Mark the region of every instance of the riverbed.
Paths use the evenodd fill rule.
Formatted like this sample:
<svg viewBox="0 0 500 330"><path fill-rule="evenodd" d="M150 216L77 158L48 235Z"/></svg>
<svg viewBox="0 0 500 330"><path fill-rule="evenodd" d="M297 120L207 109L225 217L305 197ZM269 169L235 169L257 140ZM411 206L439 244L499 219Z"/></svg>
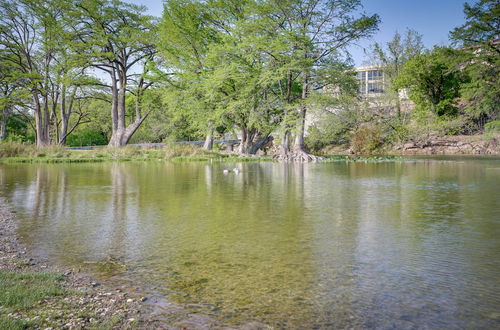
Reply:
<svg viewBox="0 0 500 330"><path fill-rule="evenodd" d="M132 284L157 302L156 313L171 322L177 317L171 306L203 317L199 321L218 326L256 324L282 328L368 328L492 328L500 325L500 259L500 158L417 158L379 163L333 163L289 164L265 162L245 163L206 163L126 162L87 164L0 164L0 195L8 199L17 212L19 239L37 258L56 265L89 272L101 280Z"/></svg>

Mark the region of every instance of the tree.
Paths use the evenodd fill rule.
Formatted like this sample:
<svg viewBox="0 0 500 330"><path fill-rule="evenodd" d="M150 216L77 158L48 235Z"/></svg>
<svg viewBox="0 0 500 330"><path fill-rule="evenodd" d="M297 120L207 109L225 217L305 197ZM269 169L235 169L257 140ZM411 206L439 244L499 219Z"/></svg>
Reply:
<svg viewBox="0 0 500 330"><path fill-rule="evenodd" d="M164 65L174 73L167 79L175 95L184 101L177 110L180 116L188 116L194 125L199 127L206 136L204 148L208 150L212 149L214 128L218 119L214 113L215 106L208 101L204 94L201 82L208 68L206 59L208 50L211 45L219 41L219 34L216 24L227 24L230 18L226 15L228 9L217 12L217 19L213 14L213 9L222 1L209 1L205 3L187 0L170 0L165 3L162 21L159 27L160 33L160 39L159 48L165 63Z"/></svg>
<svg viewBox="0 0 500 330"><path fill-rule="evenodd" d="M377 15L367 16L363 14L356 15L361 7L361 1L355 0L288 0L286 1L271 1L269 14L277 24L271 26L279 27L273 34L281 37L288 48L285 54L290 57L292 66L288 65L289 69L286 75L287 97L296 85L300 91L300 98L296 100L289 100L294 104L298 118L295 129L295 138L292 149L288 144L289 138L289 130L285 128L281 159L310 160L314 158L305 150L304 139L306 114L308 109L308 99L315 90L322 89L325 81L331 81L345 73L335 70L343 66L334 64L339 62L340 56L347 46L353 42L362 38L370 36L377 28L379 19Z"/></svg>
<svg viewBox="0 0 500 330"><path fill-rule="evenodd" d="M466 18L465 24L453 30L450 36L455 45L461 47L458 68L468 75L469 81L461 86L461 93L466 105L465 110L482 126L488 121L498 119L500 99L500 45L499 41L500 31L500 2L496 0L481 0L472 5L464 3L464 11Z"/></svg>
<svg viewBox="0 0 500 330"><path fill-rule="evenodd" d="M396 32L391 41L387 42L385 46L378 43L374 44L370 58L371 64L382 66L384 73L386 90L387 92L391 90L392 83L399 75L406 62L413 57L420 55L424 51L424 46L422 40L422 35L416 31L411 29L407 29L403 39L400 33ZM395 95L393 97L396 102L396 109L398 118L401 118L400 90L396 88L394 91Z"/></svg>
<svg viewBox="0 0 500 330"><path fill-rule="evenodd" d="M440 47L435 47L432 51L428 51L420 55L414 57L407 61L400 73L394 82L394 89L408 88L410 98L420 110L430 110L435 114L439 116L450 115L456 115L458 110L457 105L457 99L460 95L460 85L465 79L460 71L454 70L453 63L456 59L456 53L452 49Z"/></svg>
<svg viewBox="0 0 500 330"><path fill-rule="evenodd" d="M5 51L0 51L0 127L0 143L7 138L7 125L9 119L14 113L15 106L22 106L26 99L26 92L23 88L21 76L16 73L15 66L12 64L13 58L8 58L10 54L6 54Z"/></svg>
<svg viewBox="0 0 500 330"><path fill-rule="evenodd" d="M2 48L1 59L14 73L10 78L22 83L23 90L29 91L31 100L31 110L34 114L37 146L44 146L51 143L64 144L67 137L81 121L81 116L74 121L74 126L70 128L74 99L81 96L77 91L87 78L84 72L88 66L86 58L79 55L84 47L81 34L74 24L72 2L62 0L34 1L22 0L18 1L0 0L0 44Z"/></svg>
<svg viewBox="0 0 500 330"><path fill-rule="evenodd" d="M54 8L58 5L57 1L34 1L22 0L18 1L0 0L0 45L4 50L3 54L8 54L4 59L14 66L16 71L26 79L26 87L31 93L32 106L35 118L37 146L43 146L50 143L50 74L54 61L54 54L59 41L57 37L57 22L61 15L61 10Z"/></svg>
<svg viewBox="0 0 500 330"><path fill-rule="evenodd" d="M93 67L102 71L109 76L109 84L101 84L110 89L112 98L111 107L112 133L109 143L110 147L118 147L126 145L132 136L149 114L142 114L142 97L145 90L152 86L153 82L148 75L156 52L154 42L156 34L156 27L154 18L144 14L145 7L130 4L117 0L77 0L79 30L83 31L89 47L87 53L92 62ZM127 114L126 98L128 94L133 94L136 99L132 122L127 123ZM142 65L142 72L138 73L138 64Z"/></svg>

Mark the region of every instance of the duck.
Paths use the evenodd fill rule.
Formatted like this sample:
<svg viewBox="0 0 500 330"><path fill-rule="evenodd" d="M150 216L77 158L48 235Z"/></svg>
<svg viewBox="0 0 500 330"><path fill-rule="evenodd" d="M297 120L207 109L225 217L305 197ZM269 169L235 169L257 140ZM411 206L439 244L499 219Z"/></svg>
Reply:
<svg viewBox="0 0 500 330"><path fill-rule="evenodd" d="M225 175L229 174L230 171L228 169L224 169L223 172Z"/></svg>
<svg viewBox="0 0 500 330"><path fill-rule="evenodd" d="M235 174L239 174L240 170L238 168L234 168L233 171Z"/></svg>

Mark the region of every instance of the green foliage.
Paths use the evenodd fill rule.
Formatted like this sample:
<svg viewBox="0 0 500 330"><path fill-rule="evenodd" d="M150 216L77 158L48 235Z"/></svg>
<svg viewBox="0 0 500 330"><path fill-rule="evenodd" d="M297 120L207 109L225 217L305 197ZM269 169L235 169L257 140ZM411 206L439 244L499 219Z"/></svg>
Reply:
<svg viewBox="0 0 500 330"><path fill-rule="evenodd" d="M397 78L405 63L410 59L421 54L424 50L424 46L422 40L423 36L416 31L411 29L407 29L404 37L398 32L395 33L392 40L386 43L385 46L375 42L369 62L371 64L383 66L384 73L388 83Z"/></svg>
<svg viewBox="0 0 500 330"><path fill-rule="evenodd" d="M62 276L56 273L21 273L0 271L0 282L2 289L0 292L0 306L15 309L24 309L31 308L41 300L50 297L63 295L65 291L61 284Z"/></svg>
<svg viewBox="0 0 500 330"><path fill-rule="evenodd" d="M469 81L460 86L466 113L481 124L487 121L497 119L499 115L500 93L500 44L498 40L500 28L500 2L496 0L481 0L471 5L465 2L464 11L466 18L465 24L453 30L450 35L455 44L461 47L460 52L461 56L459 66L468 77Z"/></svg>
<svg viewBox="0 0 500 330"><path fill-rule="evenodd" d="M67 146L84 146L103 145L107 145L107 138L100 132L96 130L88 128L83 128L68 136L67 141Z"/></svg>
<svg viewBox="0 0 500 330"><path fill-rule="evenodd" d="M497 121L492 121L486 124L484 128L487 133L495 133L500 132L500 120L495 120Z"/></svg>
<svg viewBox="0 0 500 330"><path fill-rule="evenodd" d="M431 111L439 116L450 115L452 116L458 114L457 99L460 95L460 88L461 84L464 80L463 74L452 66L458 55L451 49L439 47L435 47L433 50L414 57L405 64L400 74L394 81L394 88L399 89L408 89L410 98L415 104L417 108L423 111Z"/></svg>
<svg viewBox="0 0 500 330"><path fill-rule="evenodd" d="M314 125L309 127L305 142L309 150L318 151L324 147L330 145L343 145L349 143L351 136L351 132L356 126L359 119L359 115L356 108L355 100L351 100L350 103L344 104L341 106L337 105L335 109L331 111L316 112L317 117Z"/></svg>

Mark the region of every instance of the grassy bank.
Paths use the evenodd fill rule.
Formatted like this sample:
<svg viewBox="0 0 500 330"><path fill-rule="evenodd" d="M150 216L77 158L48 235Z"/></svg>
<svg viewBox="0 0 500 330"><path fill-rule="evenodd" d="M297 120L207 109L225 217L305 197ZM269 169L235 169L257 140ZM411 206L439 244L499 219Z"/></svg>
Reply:
<svg viewBox="0 0 500 330"><path fill-rule="evenodd" d="M73 150L60 146L51 146L43 148L37 148L33 144L10 143L4 143L0 145L0 161L10 163L74 163L116 161L155 160L165 160L177 162L196 161L212 161L225 162L240 161L273 160L269 157L250 157L240 156L235 154L221 153L213 151L207 151L199 147L186 145L176 145L168 146L157 149L148 149L129 146L121 148L102 148L91 150Z"/></svg>
<svg viewBox="0 0 500 330"><path fill-rule="evenodd" d="M24 329L29 327L56 326L59 324L52 321L57 320L63 321L64 313L52 312L46 310L43 301L47 304L49 300L58 300L72 294L62 284L62 277L59 273L45 272L30 272L0 271L0 305L0 329Z"/></svg>

